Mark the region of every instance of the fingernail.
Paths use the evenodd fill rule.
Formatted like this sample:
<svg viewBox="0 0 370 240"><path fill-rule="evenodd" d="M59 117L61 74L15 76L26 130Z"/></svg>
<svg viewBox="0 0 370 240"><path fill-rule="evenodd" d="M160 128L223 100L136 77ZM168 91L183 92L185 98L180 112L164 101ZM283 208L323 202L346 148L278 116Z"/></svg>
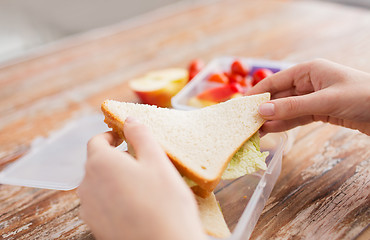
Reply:
<svg viewBox="0 0 370 240"><path fill-rule="evenodd" d="M265 103L259 106L259 113L264 116L271 116L275 114L274 104L269 102L267 103Z"/></svg>
<svg viewBox="0 0 370 240"><path fill-rule="evenodd" d="M126 118L125 122L128 123L137 123L138 122L137 119L136 119L133 117L130 116Z"/></svg>

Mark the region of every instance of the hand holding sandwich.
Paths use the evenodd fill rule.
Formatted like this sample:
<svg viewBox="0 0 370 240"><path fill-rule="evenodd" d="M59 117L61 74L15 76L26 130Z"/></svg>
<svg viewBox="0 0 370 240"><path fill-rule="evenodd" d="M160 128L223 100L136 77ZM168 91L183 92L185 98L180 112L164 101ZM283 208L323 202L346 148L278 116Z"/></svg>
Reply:
<svg viewBox="0 0 370 240"><path fill-rule="evenodd" d="M268 101L269 94L258 95L231 100L229 102L189 113L113 101L105 101L102 106L107 125L133 146L137 158L113 148L119 144L119 137L111 133L106 133L93 138L89 143L85 177L79 189L81 201L81 215L97 238L102 239L206 239L192 193L166 154L179 165L189 163L189 153L200 153L190 157L198 160L190 166L200 173L208 171L207 167L215 169L213 156L212 166L208 166L209 162L203 160L208 156L198 155L204 152L208 153L213 149L230 148L218 162L222 163L235 153L234 148L239 147L257 131L264 121L257 113L258 108L260 114L269 121L262 126L262 132L271 132L282 131L314 121L322 121L360 130L370 136L370 75L359 71L323 60L318 60L308 63L300 64L267 78L259 83L249 91L249 95L266 92L270 92L274 100ZM187 123L195 123L194 119L201 120L207 119L207 128L193 126L204 126L202 121L192 125L191 141L187 142L178 131ZM191 180L199 182L207 190L213 191L222 174L217 168L216 177L205 181L199 177ZM184 150L206 145L200 144L205 140L203 136L207 136L213 144L229 140L233 144L226 144L199 151ZM147 127L127 118L133 114L138 117ZM220 123L234 127L221 133ZM167 137L178 138L169 145ZM214 129L209 126L209 119L213 119ZM221 141L214 141L218 136L222 136ZM259 116L258 121L252 116ZM176 134L171 134L174 128ZM199 133L202 137L196 138ZM213 184L206 185L207 181Z"/></svg>
<svg viewBox="0 0 370 240"><path fill-rule="evenodd" d="M269 121L264 124L261 129L264 132L277 132L286 130L315 121L321 121L343 126L353 129L356 129L370 136L370 74L324 60L317 60L307 63L299 64L291 68L273 75L265 79L259 83L248 92L248 95L256 94L270 91L272 100L260 106L259 111L262 116Z"/></svg>
<svg viewBox="0 0 370 240"><path fill-rule="evenodd" d="M140 104L105 100L102 104L102 110L105 116L105 121L115 134L107 133L95 137L89 142L85 175L79 189L81 204L81 215L97 238L106 239L205 239L207 234L222 238L230 236L230 231L223 217L213 191L226 171L228 180L265 168L266 154L260 152L258 134L255 134L265 121L258 115L258 105L271 99L269 93L254 96L237 98L227 102L194 111L183 111ZM123 152L114 148L120 143L120 139L125 139L133 148L133 152ZM132 117L137 118L140 123L132 121Z"/></svg>
<svg viewBox="0 0 370 240"><path fill-rule="evenodd" d="M202 239L206 238L201 226L197 211L196 203L190 190L146 127L129 118L124 124L124 132L126 139L133 147L136 154L136 159L127 153L114 149L120 142L119 138L111 132L102 134L92 138L88 144L88 154L85 177L78 190L81 201L81 216L98 239Z"/></svg>

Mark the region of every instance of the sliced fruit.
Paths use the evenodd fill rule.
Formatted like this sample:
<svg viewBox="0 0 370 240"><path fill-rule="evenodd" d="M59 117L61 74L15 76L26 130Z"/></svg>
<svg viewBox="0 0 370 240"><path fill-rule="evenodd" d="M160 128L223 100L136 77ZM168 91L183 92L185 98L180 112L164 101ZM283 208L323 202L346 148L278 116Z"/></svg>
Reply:
<svg viewBox="0 0 370 240"><path fill-rule="evenodd" d="M253 74L252 86L256 85L259 82L265 78L273 74L273 73L270 69L264 68L259 68L261 69L257 69Z"/></svg>
<svg viewBox="0 0 370 240"><path fill-rule="evenodd" d="M205 64L201 59L195 59L191 61L188 68L189 74L189 81L190 81L204 68Z"/></svg>
<svg viewBox="0 0 370 240"><path fill-rule="evenodd" d="M245 65L239 60L236 60L232 63L231 68L231 73L241 75L239 76L246 77L249 73L249 67L248 67Z"/></svg>
<svg viewBox="0 0 370 240"><path fill-rule="evenodd" d="M196 96L195 96L191 98L190 98L188 102L188 105L191 106L198 108L201 108L209 106L216 104L218 103L216 102L205 100L200 99Z"/></svg>
<svg viewBox="0 0 370 240"><path fill-rule="evenodd" d="M172 68L149 72L144 76L140 78L134 79L129 82L129 86L137 95L143 103L147 104L156 105L160 107L171 107L171 98L179 92L185 85L188 81L188 72L186 69L178 68Z"/></svg>
<svg viewBox="0 0 370 240"><path fill-rule="evenodd" d="M243 94L239 93L234 93L236 94L232 95L231 99L240 97L245 96Z"/></svg>
<svg viewBox="0 0 370 240"><path fill-rule="evenodd" d="M229 82L229 78L223 73L215 73L211 75L208 79L208 81L212 82L216 82L225 84Z"/></svg>
<svg viewBox="0 0 370 240"><path fill-rule="evenodd" d="M235 93L240 93L244 92L244 90L241 84L237 83L231 83L230 86L231 90Z"/></svg>
<svg viewBox="0 0 370 240"><path fill-rule="evenodd" d="M237 83L245 87L246 85L247 87L247 78L237 74L230 74L229 77L229 82L232 83Z"/></svg>
<svg viewBox="0 0 370 240"><path fill-rule="evenodd" d="M197 96L199 99L218 103L221 102L228 100L234 95L232 94L239 93L237 92L242 91L242 87L238 84L237 83L235 84L227 84L220 86L208 89L201 93Z"/></svg>

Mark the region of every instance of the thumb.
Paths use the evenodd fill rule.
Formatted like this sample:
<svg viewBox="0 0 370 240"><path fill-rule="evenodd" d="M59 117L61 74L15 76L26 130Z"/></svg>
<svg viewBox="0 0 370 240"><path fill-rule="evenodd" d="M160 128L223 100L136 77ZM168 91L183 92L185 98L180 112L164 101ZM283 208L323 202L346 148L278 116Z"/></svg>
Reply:
<svg viewBox="0 0 370 240"><path fill-rule="evenodd" d="M158 162L158 159L167 159L167 156L159 144L154 137L150 130L146 126L142 124L132 117L128 117L125 122L124 127L124 134L129 146L131 145L137 159L140 161L151 163L152 162Z"/></svg>
<svg viewBox="0 0 370 240"><path fill-rule="evenodd" d="M319 92L316 92L305 95L288 97L272 100L260 105L259 112L262 117L267 120L282 120L295 118L308 115L328 115L330 110L330 106L332 105L327 97Z"/></svg>

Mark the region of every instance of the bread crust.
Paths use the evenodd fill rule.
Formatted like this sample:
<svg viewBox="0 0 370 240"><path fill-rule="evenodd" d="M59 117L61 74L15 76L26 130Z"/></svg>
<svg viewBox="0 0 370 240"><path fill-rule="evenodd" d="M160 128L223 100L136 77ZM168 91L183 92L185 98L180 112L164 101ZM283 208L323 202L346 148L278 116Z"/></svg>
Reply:
<svg viewBox="0 0 370 240"><path fill-rule="evenodd" d="M164 150L171 161L177 169L181 175L184 175L198 184L200 189L195 191L195 193L199 193L199 196L207 197L214 189L220 181L221 176L214 179L206 180L190 170L189 168L182 164L177 158L173 156L164 148ZM110 112L106 107L104 102L101 107L103 113L104 113L105 117L104 121L114 132L118 134L120 138L125 139L123 130L124 122L117 118L112 114ZM232 159L230 157L229 161ZM227 164L224 167L226 168Z"/></svg>
<svg viewBox="0 0 370 240"><path fill-rule="evenodd" d="M196 195L202 198L206 198L210 196L213 192L214 191L208 191L202 188L199 185L191 187L191 189L195 195Z"/></svg>
<svg viewBox="0 0 370 240"><path fill-rule="evenodd" d="M185 176L193 181L199 185L193 188L194 193L204 198L210 195L216 187L221 179L221 177L228 164L231 160L233 156L244 143L249 140L249 139L262 125L264 122L262 120L258 126L250 137L240 144L240 146L234 150L233 154L230 155L227 161L224 162L221 170L218 175L214 178L210 179L205 179L204 177L193 171L183 164L181 160L176 158L171 152L167 150L165 146L161 145L166 153L171 161L177 169L181 175ZM125 139L123 129L124 124L124 120L119 119L113 114L109 110L106 102L110 100L106 100L101 104L101 109L105 116L104 122L115 132L123 139Z"/></svg>

